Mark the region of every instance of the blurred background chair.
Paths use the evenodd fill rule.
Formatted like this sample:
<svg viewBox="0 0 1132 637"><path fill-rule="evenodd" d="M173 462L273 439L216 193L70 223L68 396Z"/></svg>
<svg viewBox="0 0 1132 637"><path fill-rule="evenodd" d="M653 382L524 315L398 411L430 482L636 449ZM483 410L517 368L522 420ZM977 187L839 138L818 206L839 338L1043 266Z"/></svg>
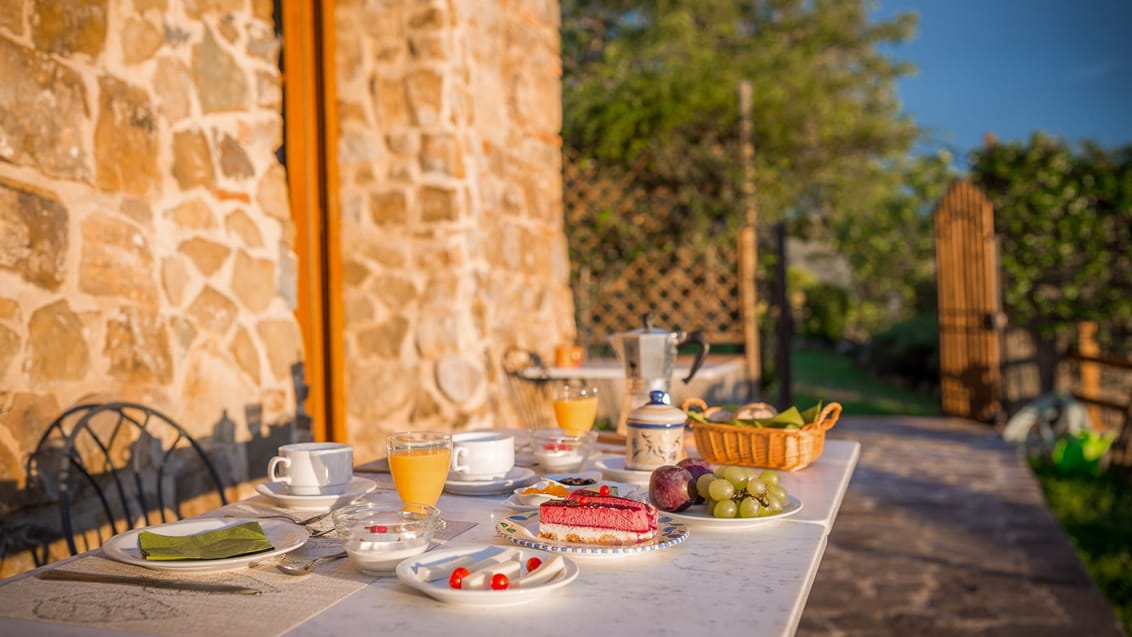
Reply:
<svg viewBox="0 0 1132 637"><path fill-rule="evenodd" d="M504 353L502 365L507 381L507 389L511 404L524 427L535 429L546 428L556 426L551 409L549 372L537 353L511 346Z"/></svg>
<svg viewBox="0 0 1132 637"><path fill-rule="evenodd" d="M98 546L106 539L122 531L181 519L228 503L223 481L208 453L184 428L156 409L135 402L85 403L71 408L54 420L45 431L27 465L29 486L40 489L47 498L58 501L63 534L72 555Z"/></svg>

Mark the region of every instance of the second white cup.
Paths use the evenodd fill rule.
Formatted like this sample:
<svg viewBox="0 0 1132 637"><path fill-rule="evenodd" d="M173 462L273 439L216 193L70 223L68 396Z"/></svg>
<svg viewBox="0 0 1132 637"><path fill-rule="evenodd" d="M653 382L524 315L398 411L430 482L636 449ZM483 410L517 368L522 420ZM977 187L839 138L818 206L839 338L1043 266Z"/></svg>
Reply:
<svg viewBox="0 0 1132 637"><path fill-rule="evenodd" d="M453 450L450 470L462 480L490 480L505 477L515 465L514 439L512 435L493 432L466 432L453 435Z"/></svg>
<svg viewBox="0 0 1132 637"><path fill-rule="evenodd" d="M342 443L324 442L293 443L279 447L278 454L269 461L267 475L269 481L285 484L289 493L297 495L337 495L343 493L353 474L353 454L351 445Z"/></svg>

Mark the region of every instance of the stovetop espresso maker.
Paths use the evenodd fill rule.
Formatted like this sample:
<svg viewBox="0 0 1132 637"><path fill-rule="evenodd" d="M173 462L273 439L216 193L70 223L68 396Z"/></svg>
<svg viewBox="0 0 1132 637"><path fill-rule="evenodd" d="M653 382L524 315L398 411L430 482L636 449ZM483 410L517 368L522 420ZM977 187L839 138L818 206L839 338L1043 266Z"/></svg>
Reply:
<svg viewBox="0 0 1132 637"><path fill-rule="evenodd" d="M628 414L636 407L648 403L650 392L659 390L668 394L679 348L688 344L695 346L695 356L689 373L681 382L688 383L700 368L709 350L709 346L700 330L689 333L667 331L653 326L651 313L643 317L644 327L611 335L610 342L625 368L626 386L619 415L617 431L625 435Z"/></svg>

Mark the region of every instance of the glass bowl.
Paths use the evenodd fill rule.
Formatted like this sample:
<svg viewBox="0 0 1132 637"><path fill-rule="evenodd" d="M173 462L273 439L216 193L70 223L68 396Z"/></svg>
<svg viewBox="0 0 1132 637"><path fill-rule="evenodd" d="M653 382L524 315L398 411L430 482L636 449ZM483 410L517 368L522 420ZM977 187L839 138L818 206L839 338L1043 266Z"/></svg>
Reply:
<svg viewBox="0 0 1132 637"><path fill-rule="evenodd" d="M364 501L337 509L332 516L335 529L342 545L354 565L361 573L369 575L388 575L394 573L396 567L401 561L424 551L428 548L435 532L445 526L437 507L413 503Z"/></svg>
<svg viewBox="0 0 1132 637"><path fill-rule="evenodd" d="M531 432L532 453L545 472L553 473L574 471L580 468L593 451L598 432L590 431L575 435L558 428L535 430Z"/></svg>

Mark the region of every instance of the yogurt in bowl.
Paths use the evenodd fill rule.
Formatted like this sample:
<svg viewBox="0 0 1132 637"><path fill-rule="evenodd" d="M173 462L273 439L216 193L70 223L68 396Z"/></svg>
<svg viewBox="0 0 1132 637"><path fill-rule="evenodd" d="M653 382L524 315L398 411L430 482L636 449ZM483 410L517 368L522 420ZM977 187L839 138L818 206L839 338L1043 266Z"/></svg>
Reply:
<svg viewBox="0 0 1132 637"><path fill-rule="evenodd" d="M401 561L425 551L429 546L435 531L444 525L439 510L432 506L397 502L374 502L370 501L347 506L334 512L333 519L337 534L353 565L362 573L368 575L390 575Z"/></svg>
<svg viewBox="0 0 1132 637"><path fill-rule="evenodd" d="M593 450L597 435L596 432L591 431L576 435L568 433L561 429L545 429L532 431L531 436L532 454L545 471L554 473L578 470Z"/></svg>

